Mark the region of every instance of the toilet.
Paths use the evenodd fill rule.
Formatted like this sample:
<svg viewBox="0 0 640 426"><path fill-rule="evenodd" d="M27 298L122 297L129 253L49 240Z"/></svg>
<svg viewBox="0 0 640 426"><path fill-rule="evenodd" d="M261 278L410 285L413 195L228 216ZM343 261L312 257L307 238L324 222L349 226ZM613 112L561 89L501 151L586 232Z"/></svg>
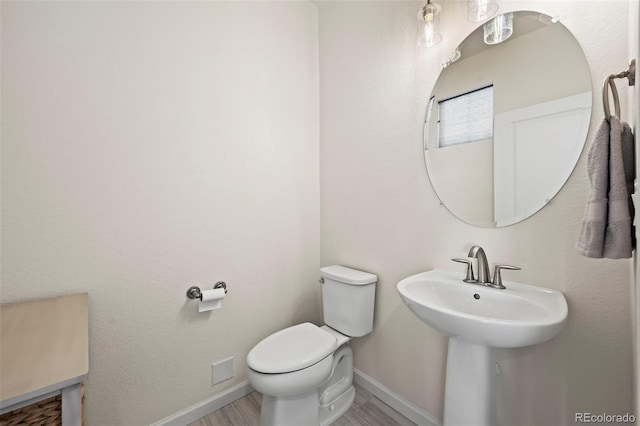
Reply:
<svg viewBox="0 0 640 426"><path fill-rule="evenodd" d="M355 390L353 386L353 353L348 343L352 338L367 335L372 331L373 321L376 275L337 265L320 268L321 277L324 325L320 327L307 322L283 329L265 338L250 351L247 357L248 379L253 388L263 394L260 421L261 426L324 426L333 422L349 409L355 398Z"/></svg>

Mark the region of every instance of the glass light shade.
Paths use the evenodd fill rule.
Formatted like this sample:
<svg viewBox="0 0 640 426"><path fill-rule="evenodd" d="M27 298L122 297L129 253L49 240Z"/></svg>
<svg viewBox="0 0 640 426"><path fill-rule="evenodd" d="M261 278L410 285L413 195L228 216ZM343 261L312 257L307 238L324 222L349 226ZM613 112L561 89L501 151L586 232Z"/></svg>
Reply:
<svg viewBox="0 0 640 426"><path fill-rule="evenodd" d="M502 15L501 15L484 24L484 42L489 45L498 44L508 39L513 34L513 13L507 13Z"/></svg>
<svg viewBox="0 0 640 426"><path fill-rule="evenodd" d="M440 28L440 17L441 11L439 6L428 2L418 13L418 46L427 47L432 47L439 43L442 39Z"/></svg>
<svg viewBox="0 0 640 426"><path fill-rule="evenodd" d="M489 18L494 15L498 11L498 7L497 3L486 1L488 0L471 0L467 2L468 14L468 21L473 22L481 22Z"/></svg>

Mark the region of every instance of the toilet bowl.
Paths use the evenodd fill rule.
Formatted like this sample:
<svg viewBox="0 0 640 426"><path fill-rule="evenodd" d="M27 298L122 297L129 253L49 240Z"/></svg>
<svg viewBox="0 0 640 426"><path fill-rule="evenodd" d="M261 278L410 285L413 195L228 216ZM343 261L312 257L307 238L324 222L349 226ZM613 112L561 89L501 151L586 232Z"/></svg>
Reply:
<svg viewBox="0 0 640 426"><path fill-rule="evenodd" d="M303 323L280 331L260 342L248 355L248 378L254 389L263 394L263 400L261 410L261 426L287 425L304 426L329 424L348 409L353 399L343 397L352 387L352 352L350 347L344 344L350 339L326 326L318 327L310 323ZM286 358L277 354L287 353ZM348 363L348 367L340 367Z"/></svg>
<svg viewBox="0 0 640 426"><path fill-rule="evenodd" d="M261 410L261 426L322 426L330 424L350 408L355 397L355 390L353 386L353 354L348 342L353 337L359 337L369 333L373 325L373 306L377 276L337 265L320 269L322 277L323 313L327 324L320 327L307 322L283 329L265 338L253 348L247 356L248 378L252 386L263 395Z"/></svg>

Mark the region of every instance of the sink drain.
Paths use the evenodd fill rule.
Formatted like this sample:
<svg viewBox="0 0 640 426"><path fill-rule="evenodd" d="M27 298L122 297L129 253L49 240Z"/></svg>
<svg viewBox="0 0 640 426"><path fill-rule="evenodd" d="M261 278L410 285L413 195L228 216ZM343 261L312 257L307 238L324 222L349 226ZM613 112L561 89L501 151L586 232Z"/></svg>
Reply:
<svg viewBox="0 0 640 426"><path fill-rule="evenodd" d="M480 298L480 295L476 293L473 297L477 300L481 299Z"/></svg>

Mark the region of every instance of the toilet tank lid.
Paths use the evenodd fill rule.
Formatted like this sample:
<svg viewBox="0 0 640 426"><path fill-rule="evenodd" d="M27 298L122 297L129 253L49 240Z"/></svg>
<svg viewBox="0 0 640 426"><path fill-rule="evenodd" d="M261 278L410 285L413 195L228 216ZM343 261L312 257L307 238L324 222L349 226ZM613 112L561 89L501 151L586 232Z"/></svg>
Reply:
<svg viewBox="0 0 640 426"><path fill-rule="evenodd" d="M331 266L327 266L320 269L321 275L322 277L334 280L340 282L355 285L362 285L374 283L377 281L377 275L353 269L338 265L333 265Z"/></svg>

